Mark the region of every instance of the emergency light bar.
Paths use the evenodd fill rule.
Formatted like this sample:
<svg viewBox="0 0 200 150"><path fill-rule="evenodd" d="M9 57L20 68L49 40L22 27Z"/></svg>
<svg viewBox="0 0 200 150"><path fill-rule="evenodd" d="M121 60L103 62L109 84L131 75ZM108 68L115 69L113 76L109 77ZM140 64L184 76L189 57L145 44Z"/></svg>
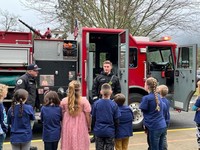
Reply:
<svg viewBox="0 0 200 150"><path fill-rule="evenodd" d="M169 36L165 36L160 39L163 41L167 41L171 40L171 37Z"/></svg>
<svg viewBox="0 0 200 150"><path fill-rule="evenodd" d="M168 41L172 39L171 38L170 36L165 36L163 37L159 38L161 39L156 40L156 42Z"/></svg>

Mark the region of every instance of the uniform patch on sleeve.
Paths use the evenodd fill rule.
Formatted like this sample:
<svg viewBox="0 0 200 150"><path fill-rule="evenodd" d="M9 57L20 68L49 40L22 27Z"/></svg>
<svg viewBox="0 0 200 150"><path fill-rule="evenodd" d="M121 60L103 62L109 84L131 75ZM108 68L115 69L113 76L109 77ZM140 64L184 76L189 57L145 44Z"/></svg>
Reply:
<svg viewBox="0 0 200 150"><path fill-rule="evenodd" d="M21 85L23 82L22 78L21 80L20 78L17 82L18 85Z"/></svg>

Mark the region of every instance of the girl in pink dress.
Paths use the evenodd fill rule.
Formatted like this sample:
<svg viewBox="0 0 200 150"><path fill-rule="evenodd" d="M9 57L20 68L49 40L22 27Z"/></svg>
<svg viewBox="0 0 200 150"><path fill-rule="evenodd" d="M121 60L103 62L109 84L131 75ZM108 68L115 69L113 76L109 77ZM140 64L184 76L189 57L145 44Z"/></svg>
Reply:
<svg viewBox="0 0 200 150"><path fill-rule="evenodd" d="M81 86L80 82L74 80L69 83L67 97L62 100L60 105L62 109L63 117L62 123L61 140L61 150L89 150L90 141L89 138L89 133L91 129L91 119L90 117L91 107L88 100L85 98L81 97Z"/></svg>

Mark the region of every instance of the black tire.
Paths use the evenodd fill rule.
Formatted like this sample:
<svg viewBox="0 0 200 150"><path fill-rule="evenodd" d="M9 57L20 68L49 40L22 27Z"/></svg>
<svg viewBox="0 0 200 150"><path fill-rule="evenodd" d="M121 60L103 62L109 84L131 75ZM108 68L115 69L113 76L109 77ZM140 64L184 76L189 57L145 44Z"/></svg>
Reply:
<svg viewBox="0 0 200 150"><path fill-rule="evenodd" d="M142 129L143 125L143 115L140 109L139 110L139 105L143 96L142 94L136 93L131 93L129 96L129 106L132 108L134 116L133 127L134 130L137 130Z"/></svg>

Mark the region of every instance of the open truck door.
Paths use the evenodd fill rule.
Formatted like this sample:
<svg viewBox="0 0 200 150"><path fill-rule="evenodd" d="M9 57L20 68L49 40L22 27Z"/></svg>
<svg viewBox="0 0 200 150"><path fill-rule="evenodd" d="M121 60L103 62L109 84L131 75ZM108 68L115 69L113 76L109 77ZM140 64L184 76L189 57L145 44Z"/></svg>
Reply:
<svg viewBox="0 0 200 150"><path fill-rule="evenodd" d="M196 89L196 80L197 60L197 45L190 45L188 46L182 46L178 48L178 53L177 57L176 66L174 77L174 108L186 111L188 111L188 108L190 100L194 93Z"/></svg>
<svg viewBox="0 0 200 150"><path fill-rule="evenodd" d="M89 33L87 33L86 36L87 53L87 61L85 63L85 69L86 67L85 73L86 71L85 79L87 82L87 99L91 101L92 99L92 93L93 77L93 71L94 65L93 67L94 61L94 54L96 47L95 49L95 45L94 43L90 43L89 38L90 34L89 36Z"/></svg>
<svg viewBox="0 0 200 150"><path fill-rule="evenodd" d="M127 29L123 31L124 32L119 33L118 38L118 76L120 81L121 89L123 91L121 91L125 96L127 100L126 103L127 106L128 104L128 92L129 94L128 85L128 59L126 58L129 58L129 33Z"/></svg>

